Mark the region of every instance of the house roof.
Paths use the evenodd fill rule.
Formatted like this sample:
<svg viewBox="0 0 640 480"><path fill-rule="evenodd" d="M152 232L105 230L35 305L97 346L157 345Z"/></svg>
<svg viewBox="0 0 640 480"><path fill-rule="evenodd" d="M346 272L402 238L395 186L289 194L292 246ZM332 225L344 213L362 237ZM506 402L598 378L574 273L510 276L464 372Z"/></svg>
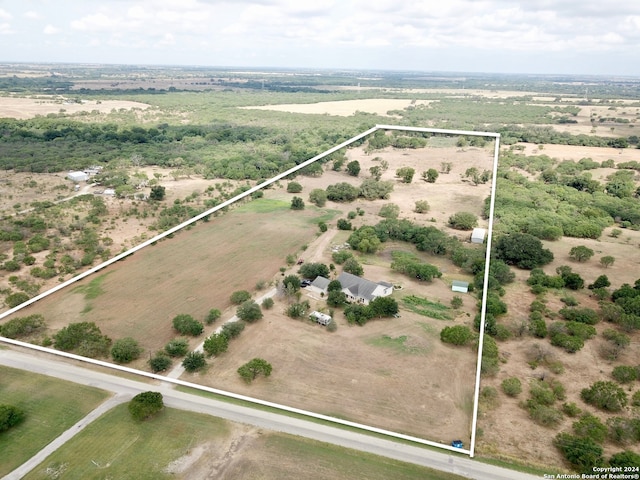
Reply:
<svg viewBox="0 0 640 480"><path fill-rule="evenodd" d="M486 234L486 229L482 228L474 228L472 232L472 238L484 239L484 238Z"/></svg>
<svg viewBox="0 0 640 480"><path fill-rule="evenodd" d="M456 280L453 280L452 282L452 286L464 287L468 287L469 286L469 282Z"/></svg>
<svg viewBox="0 0 640 480"><path fill-rule="evenodd" d="M330 282L330 280L326 278L321 276L317 276L311 284L311 286L315 287L321 290L325 290L327 289Z"/></svg>
<svg viewBox="0 0 640 480"><path fill-rule="evenodd" d="M379 284L371 281L346 272L342 272L337 279L345 290L346 289L353 297L365 299L369 301L375 298L372 294L379 285Z"/></svg>

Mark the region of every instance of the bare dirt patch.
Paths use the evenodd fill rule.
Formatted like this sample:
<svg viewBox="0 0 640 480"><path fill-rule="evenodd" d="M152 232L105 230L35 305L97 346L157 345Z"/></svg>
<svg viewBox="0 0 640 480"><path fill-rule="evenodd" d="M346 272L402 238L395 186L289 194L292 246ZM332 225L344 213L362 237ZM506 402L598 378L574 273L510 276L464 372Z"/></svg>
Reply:
<svg viewBox="0 0 640 480"><path fill-rule="evenodd" d="M59 96L41 96L30 98L25 98L0 96L0 118L28 119L41 115L56 114L61 113L72 114L96 111L102 113L109 113L113 110L127 109L125 110L137 109L144 110L150 107L150 105L138 102L118 100L84 100L80 103L74 102Z"/></svg>
<svg viewBox="0 0 640 480"><path fill-rule="evenodd" d="M288 104L244 107L239 107L246 109L254 109L280 111L294 113L317 114L324 114L342 116L349 116L354 115L357 111L376 114L380 116L390 116L388 112L392 110L402 110L413 104L429 104L428 100L420 100L416 101L399 99L363 99L361 100L350 100L321 102L309 104Z"/></svg>
<svg viewBox="0 0 640 480"><path fill-rule="evenodd" d="M638 153L636 149L619 149L607 147L594 147L544 144L542 148L538 145L525 143L521 143L524 148L523 153L526 155L545 155L562 160L570 160L577 161L583 158L590 158L595 161L601 162L612 158L616 163L629 161L638 159Z"/></svg>

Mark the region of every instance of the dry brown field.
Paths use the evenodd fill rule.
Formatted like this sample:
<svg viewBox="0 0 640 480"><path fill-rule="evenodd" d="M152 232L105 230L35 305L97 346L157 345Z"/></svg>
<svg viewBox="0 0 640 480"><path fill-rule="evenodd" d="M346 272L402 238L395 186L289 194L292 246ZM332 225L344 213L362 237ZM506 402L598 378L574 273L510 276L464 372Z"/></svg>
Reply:
<svg viewBox="0 0 640 480"><path fill-rule="evenodd" d="M416 101L399 99L363 99L361 100L349 100L320 102L308 104L284 104L260 106L239 107L243 109L250 109L269 110L294 113L315 114L324 114L342 116L347 116L354 115L357 111L375 114L382 116L389 116L388 112L392 110L401 110L406 108L414 103L419 104L427 104L431 101L423 100Z"/></svg>
<svg viewBox="0 0 640 480"><path fill-rule="evenodd" d="M63 97L59 96L40 96L28 98L0 96L0 118L5 118L26 119L35 117L39 115L45 116L49 114L67 113L68 114L97 111L101 113L109 113L113 110L117 110L124 109L129 110L134 109L145 110L151 106L138 102L119 100L85 100L81 103L69 102Z"/></svg>

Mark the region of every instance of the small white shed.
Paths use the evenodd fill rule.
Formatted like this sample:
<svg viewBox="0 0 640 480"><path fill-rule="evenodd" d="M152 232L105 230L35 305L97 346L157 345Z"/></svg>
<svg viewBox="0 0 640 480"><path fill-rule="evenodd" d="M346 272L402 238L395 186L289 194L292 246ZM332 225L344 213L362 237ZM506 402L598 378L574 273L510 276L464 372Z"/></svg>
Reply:
<svg viewBox="0 0 640 480"><path fill-rule="evenodd" d="M66 177L76 183L81 182L87 181L89 179L89 175L87 173L80 171L69 171Z"/></svg>
<svg viewBox="0 0 640 480"><path fill-rule="evenodd" d="M483 244L486 234L486 229L482 228L474 228L471 235L471 243L478 244Z"/></svg>
<svg viewBox="0 0 640 480"><path fill-rule="evenodd" d="M469 283L464 281L453 280L452 285L452 291L454 292L467 293L468 291Z"/></svg>

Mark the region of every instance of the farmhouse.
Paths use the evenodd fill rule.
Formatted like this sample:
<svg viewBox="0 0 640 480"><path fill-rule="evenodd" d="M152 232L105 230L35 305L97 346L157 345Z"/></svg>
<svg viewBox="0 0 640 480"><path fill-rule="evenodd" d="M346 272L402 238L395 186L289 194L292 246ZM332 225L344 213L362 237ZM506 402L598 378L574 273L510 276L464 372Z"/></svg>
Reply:
<svg viewBox="0 0 640 480"><path fill-rule="evenodd" d="M310 315L311 319L316 321L319 325L327 326L330 322L332 318L332 317L326 314L317 311L313 311Z"/></svg>
<svg viewBox="0 0 640 480"><path fill-rule="evenodd" d="M471 235L471 243L479 244L483 244L486 234L486 229L482 228L474 228Z"/></svg>
<svg viewBox="0 0 640 480"><path fill-rule="evenodd" d="M374 282L343 271L337 279L340 283L348 301L368 305L370 301L378 297L385 297L393 294L393 285L386 282Z"/></svg>
<svg viewBox="0 0 640 480"><path fill-rule="evenodd" d="M86 181L89 179L89 175L87 173L80 171L69 171L66 177L76 183Z"/></svg>

